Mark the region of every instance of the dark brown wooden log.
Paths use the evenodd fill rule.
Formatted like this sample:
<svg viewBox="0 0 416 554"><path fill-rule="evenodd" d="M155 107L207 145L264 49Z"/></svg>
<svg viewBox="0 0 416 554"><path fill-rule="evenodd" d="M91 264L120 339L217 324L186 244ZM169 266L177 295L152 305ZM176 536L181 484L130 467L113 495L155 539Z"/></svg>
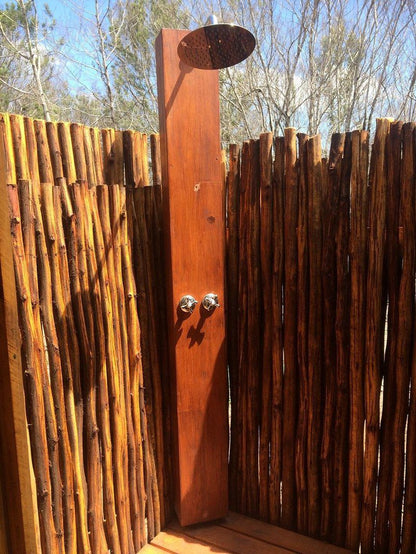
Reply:
<svg viewBox="0 0 416 554"><path fill-rule="evenodd" d="M383 382L382 416L380 438L380 466L379 473L375 539L376 549L383 550L388 543L390 524L389 510L392 472L392 442L394 438L392 433L395 405L395 378L397 359L398 323L399 315L398 302L402 261L399 242L399 221L401 181L402 133L402 122L395 122L391 126L386 145L387 180L386 231L386 271L388 302L388 313Z"/></svg>
<svg viewBox="0 0 416 554"><path fill-rule="evenodd" d="M385 306L383 300L383 271L385 244L386 203L386 188L385 153L386 137L389 131L390 121L379 119L377 123L376 132L371 159L372 169L370 176L369 228L366 317L365 340L365 353L366 365L364 386L365 396L365 448L364 467L363 506L361 524L361 541L363 554L373 552L374 525L378 460L380 390L382 373Z"/></svg>
<svg viewBox="0 0 416 554"><path fill-rule="evenodd" d="M285 184L284 207L284 233L285 247L284 270L284 335L285 367L283 385L283 433L282 456L282 526L290 528L295 527L296 501L295 474L293 470L295 455L295 439L297 420L297 354L296 350L297 334L297 255L297 244L296 231L298 215L298 174L296 148L296 133L294 128L285 129Z"/></svg>
<svg viewBox="0 0 416 554"><path fill-rule="evenodd" d="M272 153L273 137L271 133L260 135L260 201L261 205L260 224L260 249L261 279L263 303L263 337L261 399L261 418L259 452L259 517L265 520L269 520L269 450L271 431L272 403L272 359L273 337L273 313L271 309L273 280L272 275L273 264L272 235L273 231L272 224L273 220L272 167Z"/></svg>
<svg viewBox="0 0 416 554"><path fill-rule="evenodd" d="M229 471L230 507L236 510L239 484L237 471L239 442L239 436L237 427L238 383L238 271L239 264L238 253L239 238L238 234L239 222L239 192L240 170L240 148L236 145L229 145L229 169L226 182L227 200L227 289L227 347L229 368L232 409L231 416L231 445Z"/></svg>
<svg viewBox="0 0 416 554"><path fill-rule="evenodd" d="M349 244L350 234L350 214L351 210L350 195L352 148L351 134L347 133L344 142L344 153L342 162L338 168L341 172L339 211L339 217L336 231L337 285L335 325L336 357L336 369L335 382L336 398L334 419L332 432L334 436L334 448L333 525L333 532L330 536L331 540L341 546L345 545L345 539L348 498L347 492L348 472L345 461L348 457L349 409L349 352L350 336L349 332L350 304Z"/></svg>
<svg viewBox="0 0 416 554"><path fill-rule="evenodd" d="M150 135L151 155L152 170L153 184L154 186L158 185L158 186L162 185L162 175L160 153L160 136L157 134Z"/></svg>
<svg viewBox="0 0 416 554"><path fill-rule="evenodd" d="M391 464L389 504L389 520L388 551L391 553L400 551L401 541L401 525L404 479L405 443L405 430L408 411L412 345L414 328L415 263L415 206L414 173L415 162L414 143L415 123L403 124L402 133L402 157L400 197L400 223L403 229L402 256L402 269L397 303L398 311L397 326L389 331L397 337L395 358L396 364L394 375L395 382L389 381L390 389L386 390L389 395L392 388L395 392L395 399L390 441L383 445L389 452L392 459Z"/></svg>
<svg viewBox="0 0 416 554"><path fill-rule="evenodd" d="M416 381L416 349L414 339L414 328L413 330L413 339L411 363L411 381L412 385L410 391L408 414L408 421L406 447L406 472L403 521L403 531L401 549L402 554L409 554L415 551L416 545L416 506L415 502L416 494L416 476L413 469L416 463L416 402L415 389L413 385ZM413 157L415 156L416 138L413 131Z"/></svg>
<svg viewBox="0 0 416 554"><path fill-rule="evenodd" d="M416 465L416 393L414 385L416 382L416 343L414 339L415 335L415 329L413 329L413 339L411 363L411 386L409 398L408 421L406 447L406 468L405 489L403 522L403 530L401 550L402 554L410 554L414 552L416 547L416 505L415 501L416 495L416 475L414 469ZM415 153L416 140L414 135L413 140L413 152Z"/></svg>
<svg viewBox="0 0 416 554"><path fill-rule="evenodd" d="M154 218L154 192L153 187L147 185L144 189L144 221L147 231L147 239L143 253L147 262L146 278L147 282L148 298L150 351L152 370L152 382L153 398L155 429L159 435L156 439L155 461L156 465L158 488L158 494L155 494L155 498L159 497L160 507L157 508L162 518L158 524L163 529L165 508L164 503L165 472L163 470L163 461L165 457L163 441L163 419L164 415L163 394L161 375L161 363L158 338L160 323L158 319L158 296L163 295L162 290L157 288L157 272L155 255L157 248L157 239L155 235ZM147 164L147 149L142 157L143 163ZM142 140L142 153L145 145Z"/></svg>
<svg viewBox="0 0 416 554"><path fill-rule="evenodd" d="M141 142L140 134L129 130L123 132L123 152L125 163L125 178L126 186L129 187L135 188L142 185L142 173L141 144L138 145L138 138Z"/></svg>
<svg viewBox="0 0 416 554"><path fill-rule="evenodd" d="M308 393L308 365L307 342L309 289L308 258L308 201L307 172L307 154L306 147L308 136L304 134L298 134L299 148L299 186L297 247L298 255L297 310L297 357L299 377L299 409L296 436L295 469L295 474L297 493L297 529L306 535L308 527L307 484L307 465L306 461L307 441L307 418L309 398Z"/></svg>
<svg viewBox="0 0 416 554"><path fill-rule="evenodd" d="M349 449L348 506L346 532L346 546L351 549L358 550L360 539L360 528L362 504L363 476L364 399L364 348L367 254L367 200L368 150L368 133L355 131L352 134L351 201L350 264L351 282L350 337L350 416Z"/></svg>
<svg viewBox="0 0 416 554"><path fill-rule="evenodd" d="M248 191L249 201L247 216L248 220L247 251L247 273L248 293L247 316L247 345L248 349L247 358L247 454L246 462L247 466L247 513L253 517L258 517L259 501L259 491L258 474L259 470L258 439L260 420L260 404L261 382L258 368L261 367L262 352L261 341L262 332L261 319L262 304L261 293L260 255L260 177L259 154L259 141L251 141L249 150L251 159Z"/></svg>
<svg viewBox="0 0 416 554"><path fill-rule="evenodd" d="M321 275L322 259L322 169L320 137L315 135L307 143L307 174L309 194L308 201L308 235L309 257L309 307L308 330L308 394L309 398L308 413L307 459L308 491L308 532L310 536L318 536L320 528L321 502L320 496L321 478L319 457L322 432L322 371L323 359L322 355L323 325L323 295Z"/></svg>
<svg viewBox="0 0 416 554"><path fill-rule="evenodd" d="M335 134L332 137L329 159L327 163L323 164L322 215L323 246L322 251L322 285L324 293L323 302L323 370L324 396L323 431L321 448L322 494L321 537L329 540L333 532L333 525L334 507L333 503L334 483L334 451L336 434L332 432L336 410L337 393L336 382L337 353L336 346L336 327L333 323L336 319L337 295L337 241L337 230L340 217L339 210L341 182L341 165L344 148L345 135Z"/></svg>
<svg viewBox="0 0 416 554"><path fill-rule="evenodd" d="M143 186L147 186L150 184L149 179L149 172L148 149L148 139L146 134L141 134L141 163L143 179Z"/></svg>
<svg viewBox="0 0 416 554"><path fill-rule="evenodd" d="M275 155L273 171L272 196L273 216L272 229L272 300L271 305L273 333L272 338L271 416L270 441L270 467L269 490L269 518L272 523L279 523L281 515L281 500L280 489L282 466L282 441L283 385L283 296L284 241L283 224L284 176L285 158L285 145L283 136L275 139Z"/></svg>
<svg viewBox="0 0 416 554"><path fill-rule="evenodd" d="M108 129L101 130L102 148L103 172L103 176L105 184L114 184L111 177L111 165L113 161L112 140L111 131L112 130Z"/></svg>
<svg viewBox="0 0 416 554"><path fill-rule="evenodd" d="M153 291L158 311L157 335L160 360L160 375L162 387L162 392L164 428L164 443L165 461L163 466L164 474L164 489L165 517L164 521L167 522L171 519L173 514L172 499L172 477L173 473L172 466L172 423L170 399L171 397L171 389L169 381L169 375L167 329L166 310L165 284L164 252L163 241L163 229L162 225L163 221L162 187L158 184L153 183L153 246L155 277L155 286ZM161 514L161 526L163 521Z"/></svg>
<svg viewBox="0 0 416 554"><path fill-rule="evenodd" d="M249 201L250 151L250 142L244 142L242 150L241 173L239 203L239 260L238 283L239 304L238 321L238 350L239 354L238 381L237 424L239 436L239 449L238 470L239 494L237 499L239 511L245 512L247 508L247 467L246 463L247 451L247 361L247 316L248 304L247 261L248 255L247 250L248 222L247 213Z"/></svg>

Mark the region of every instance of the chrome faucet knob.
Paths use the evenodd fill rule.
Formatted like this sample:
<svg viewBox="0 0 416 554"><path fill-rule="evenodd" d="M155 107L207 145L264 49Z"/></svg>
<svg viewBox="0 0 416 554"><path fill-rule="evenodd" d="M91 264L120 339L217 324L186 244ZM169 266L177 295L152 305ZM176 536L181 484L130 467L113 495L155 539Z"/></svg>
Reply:
<svg viewBox="0 0 416 554"><path fill-rule="evenodd" d="M193 296L189 295L185 295L180 299L179 304L179 309L184 312L187 313L192 313L197 303L197 302Z"/></svg>
<svg viewBox="0 0 416 554"><path fill-rule="evenodd" d="M208 311L212 311L216 308L221 306L220 305L218 301L218 296L214 293L209 293L203 298L202 303L203 308Z"/></svg>

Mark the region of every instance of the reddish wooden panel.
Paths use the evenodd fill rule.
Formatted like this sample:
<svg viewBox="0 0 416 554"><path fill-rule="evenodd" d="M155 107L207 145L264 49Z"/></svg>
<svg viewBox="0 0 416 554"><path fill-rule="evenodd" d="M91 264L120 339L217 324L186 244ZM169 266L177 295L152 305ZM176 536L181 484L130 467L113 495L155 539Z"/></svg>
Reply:
<svg viewBox="0 0 416 554"><path fill-rule="evenodd" d="M156 43L158 76L162 169L164 188L164 215L165 221L169 335L175 421L176 510L182 526L225 516L227 509L227 464L228 442L224 304L224 219L219 128L219 107L218 72L192 69L181 63L177 55L177 44L186 32L166 29L161 31ZM176 309L180 300L184 294L191 294L199 303L193 314L187 316ZM221 306L208 315L200 305L204 295L211 292L218 294Z"/></svg>

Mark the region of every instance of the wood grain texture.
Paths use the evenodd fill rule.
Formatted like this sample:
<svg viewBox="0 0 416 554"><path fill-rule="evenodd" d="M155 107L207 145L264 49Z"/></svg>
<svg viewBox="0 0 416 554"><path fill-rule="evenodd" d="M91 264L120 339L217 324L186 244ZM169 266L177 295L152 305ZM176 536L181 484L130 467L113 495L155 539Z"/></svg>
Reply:
<svg viewBox="0 0 416 554"><path fill-rule="evenodd" d="M350 265L351 296L350 319L350 396L349 461L348 490L348 505L346 531L346 543L349 548L358 549L360 534L360 526L362 503L363 469L364 404L364 343L365 321L366 278L367 258L367 211L368 133L352 132L351 204Z"/></svg>
<svg viewBox="0 0 416 554"><path fill-rule="evenodd" d="M348 550L334 546L288 530L253 519L237 513L230 512L228 516L219 524L227 529L231 529L251 536L252 537L269 543L274 545L283 547L301 554L347 554Z"/></svg>
<svg viewBox="0 0 416 554"><path fill-rule="evenodd" d="M370 190L370 196L368 212L368 251L367 284L366 322L365 333L365 355L366 359L364 385L365 411L366 424L365 429L365 445L363 499L363 506L361 522L361 542L363 554L373 552L374 519L376 507L376 493L378 465L379 418L383 355L384 323L386 304L386 299L383 293L383 270L385 246L386 204L386 167L385 160L386 137L389 131L390 123L387 119L379 119L377 123L376 134L372 152L369 184Z"/></svg>
<svg viewBox="0 0 416 554"><path fill-rule="evenodd" d="M380 434L380 465L378 482L379 498L377 508L377 516L375 539L376 548L381 550L386 540L388 540L390 524L389 511L393 457L391 447L393 436L392 430L394 417L395 403L395 393L396 356L399 337L397 333L399 317L398 301L401 276L402 257L399 234L400 229L401 161L403 149L402 136L403 122L395 122L391 127L386 146L387 176L386 241L386 270L388 301L389 306L387 324L389 331L386 338L386 346L384 370L384 385L385 389L392 392L383 398L382 415ZM409 150L407 145L406 157L409 158ZM407 163L407 172L409 175L409 163ZM408 315L404 313L404 318Z"/></svg>
<svg viewBox="0 0 416 554"><path fill-rule="evenodd" d="M250 163L250 171L248 181L248 208L247 217L248 221L247 238L247 285L248 289L246 318L247 324L247 377L246 416L247 426L246 430L247 452L246 464L247 472L247 508L245 513L254 517L258 517L259 503L259 467L258 440L260 420L261 366L262 352L261 346L262 334L261 316L262 312L261 288L260 249L260 183L259 140L251 140L249 149Z"/></svg>
<svg viewBox="0 0 416 554"><path fill-rule="evenodd" d="M285 368L283 380L283 426L282 449L282 525L288 527L294 527L296 516L296 499L295 476L293 470L295 455L295 441L297 421L297 405L298 401L297 384L297 353L296 349L297 341L297 281L298 277L297 256L297 243L296 230L298 218L298 173L296 149L296 133L294 128L287 128L285 132L285 173L284 196L284 239L285 243L284 274L285 305L284 316L284 350Z"/></svg>
<svg viewBox="0 0 416 554"><path fill-rule="evenodd" d="M322 502L321 533L322 537L328 538L333 528L333 521L334 507L332 503L334 486L334 457L335 436L332 432L336 410L337 391L336 386L336 346L334 322L336 317L337 273L336 231L339 215L341 162L344 144L344 136L335 133L332 138L328 163L323 165L322 217L323 237L322 266L322 284L325 291L324 299L323 324L323 368L325 376L325 389L323 423L323 434L321 447L322 473Z"/></svg>
<svg viewBox="0 0 416 554"><path fill-rule="evenodd" d="M192 69L180 63L176 50L184 31L162 30L156 42L160 118L162 169L165 189L164 194L169 339L174 386L175 417L177 429L176 474L177 484L176 503L179 520L184 524L221 517L227 511L227 457L228 451L226 362L224 310L224 261L225 243L220 144L219 140L218 73ZM190 317L186 318L176 312L180 297L189 293L200 301L208 292L216 292L222 305L207 317L199 306Z"/></svg>
<svg viewBox="0 0 416 554"><path fill-rule="evenodd" d="M0 427L0 451L2 475L8 477L2 480L2 502L4 507L2 527L3 531L2 544L7 543L23 554L40 551L40 544L38 515L36 501L35 484L31 476L32 463L27 426L22 369L21 347L13 259L12 241L10 235L10 222L8 209L6 183L7 185L6 138L4 121L0 120L0 189L3 199L0 205L0 337L1 344L0 353L0 362L2 369L0 373L0 417L2 423Z"/></svg>
<svg viewBox="0 0 416 554"><path fill-rule="evenodd" d="M238 282L238 306L237 317L238 335L237 339L238 357L237 403L234 408L237 412L237 438L239 445L237 460L238 485L236 492L238 510L245 513L247 508L247 473L246 469L247 437L246 429L247 425L247 374L248 352L247 329L248 289L248 266L247 257L248 219L247 215L249 202L249 191L250 159L249 155L250 149L250 144L248 141L243 144L242 153L241 176L239 186L239 250L238 255L239 261L237 278Z"/></svg>
<svg viewBox="0 0 416 554"><path fill-rule="evenodd" d="M334 169L340 178L339 195L339 215L335 233L336 245L336 281L337 285L336 300L335 333L336 352L334 424L335 432L328 430L334 434L333 472L333 528L327 538L339 545L345 545L345 525L347 510L347 481L348 473L345 461L348 456L349 382L349 338L350 294L349 254L350 190L351 168L351 134L347 134L344 139L343 150L343 159L334 164Z"/></svg>
<svg viewBox="0 0 416 554"><path fill-rule="evenodd" d="M212 523L196 525L189 527L181 527L174 521L148 545L140 552L168 552L178 554L204 554L210 552L221 554L247 554L251 553L274 554L285 554L289 553L306 554L346 554L350 551L322 542L307 537L236 513L231 512L227 517ZM148 550L152 548L157 550Z"/></svg>
<svg viewBox="0 0 416 554"><path fill-rule="evenodd" d="M308 136L301 133L298 137L299 151L299 179L297 244L298 254L297 307L297 356L299 376L299 414L296 433L295 468L295 475L297 495L297 529L303 533L307 533L308 524L307 489L307 468L306 463L307 441L307 413L309 400L308 391L308 368L307 364L308 356L307 350L308 332L308 310L309 288L308 257L308 210L307 163L307 152L306 148Z"/></svg>
<svg viewBox="0 0 416 554"><path fill-rule="evenodd" d="M232 392L231 437L231 443L229 471L230 491L230 507L236 507L237 501L238 475L236 470L238 461L240 440L237 427L238 378L238 301L238 292L239 238L238 234L239 222L239 193L240 171L240 148L236 145L230 145L229 156L229 168L226 185L227 189L227 330L227 348L230 379L230 387Z"/></svg>
<svg viewBox="0 0 416 554"><path fill-rule="evenodd" d="M318 537L320 529L321 503L320 486L320 448L322 429L322 414L323 354L322 350L323 330L323 293L321 277L322 256L322 159L320 137L316 136L310 138L307 144L307 160L309 195L308 202L309 282L308 351L308 393L309 399L308 410L307 465L308 489L308 535Z"/></svg>
<svg viewBox="0 0 416 554"><path fill-rule="evenodd" d="M272 272L273 260L272 242L273 234L273 208L272 203L273 199L272 176L272 151L273 137L271 133L260 135L260 199L261 203L260 238L261 282L263 302L264 325L263 337L261 399L260 451L259 470L259 516L266 521L269 517L269 450L272 416L272 387L273 359L272 355L273 343L273 312L270 308L273 302L273 280L269 278Z"/></svg>

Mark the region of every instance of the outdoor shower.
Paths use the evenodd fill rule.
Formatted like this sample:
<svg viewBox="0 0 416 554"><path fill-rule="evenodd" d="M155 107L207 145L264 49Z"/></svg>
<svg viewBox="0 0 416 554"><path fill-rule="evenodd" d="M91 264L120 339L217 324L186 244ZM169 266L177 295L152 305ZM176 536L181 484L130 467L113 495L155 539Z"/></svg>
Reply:
<svg viewBox="0 0 416 554"><path fill-rule="evenodd" d="M225 263L224 174L220 142L219 91L218 69L231 66L247 58L255 47L255 39L250 32L236 25L219 24L213 16L205 27L190 32L163 28L156 42L161 155L165 236L165 255L170 374L174 444L175 508L181 526L224 517L228 510L228 397L224 299Z"/></svg>

